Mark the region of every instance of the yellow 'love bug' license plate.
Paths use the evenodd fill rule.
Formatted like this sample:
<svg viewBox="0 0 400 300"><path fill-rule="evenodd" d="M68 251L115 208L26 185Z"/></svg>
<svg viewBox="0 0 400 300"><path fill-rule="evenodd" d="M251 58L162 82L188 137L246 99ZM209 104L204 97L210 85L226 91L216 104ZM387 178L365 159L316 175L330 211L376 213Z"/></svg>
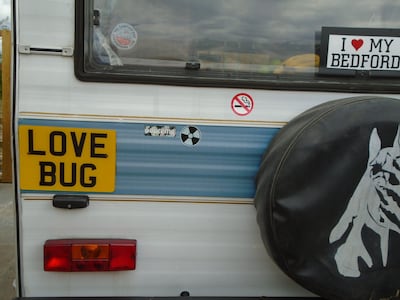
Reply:
<svg viewBox="0 0 400 300"><path fill-rule="evenodd" d="M19 125L19 161L21 190L52 190L86 192L111 192L115 191L116 163L116 132L112 130L85 128L76 128L41 126Z"/></svg>

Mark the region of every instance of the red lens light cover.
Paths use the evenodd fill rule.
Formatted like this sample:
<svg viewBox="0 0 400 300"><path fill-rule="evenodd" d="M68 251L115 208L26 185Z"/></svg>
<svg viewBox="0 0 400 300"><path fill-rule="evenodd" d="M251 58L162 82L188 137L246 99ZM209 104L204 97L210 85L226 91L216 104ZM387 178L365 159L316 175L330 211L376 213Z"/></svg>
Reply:
<svg viewBox="0 0 400 300"><path fill-rule="evenodd" d="M136 240L126 239L60 239L58 240L46 240L44 247L44 270L56 272L86 272L136 270Z"/></svg>

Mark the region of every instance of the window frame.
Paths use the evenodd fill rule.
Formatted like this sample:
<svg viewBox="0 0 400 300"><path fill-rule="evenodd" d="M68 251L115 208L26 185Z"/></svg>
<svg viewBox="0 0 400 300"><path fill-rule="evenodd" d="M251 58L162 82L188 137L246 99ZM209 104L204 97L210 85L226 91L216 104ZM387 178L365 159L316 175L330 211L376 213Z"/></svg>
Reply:
<svg viewBox="0 0 400 300"><path fill-rule="evenodd" d="M88 29L85 25L90 9L88 1L75 0L75 32L74 71L75 75L80 81L93 82L127 83L201 87L238 88L253 89L276 90L301 91L337 92L368 93L396 93L400 92L400 77L370 77L363 75L354 75L353 71L351 76L337 76L318 74L320 68L315 66L315 72L306 74L303 79L301 76L279 75L271 75L271 79L259 81L250 80L241 78L237 79L232 78L228 79L224 78L219 79L213 78L197 77L193 75L196 70L186 69L182 71L180 76L171 76L155 75L147 76L131 74L102 73L101 71L90 70L90 71L85 70L85 57L87 54L90 42L84 38L88 35ZM396 79L399 79L399 84L394 84ZM351 81L347 80L349 77L354 78ZM308 79L312 76L312 80ZM279 80L275 79L279 76Z"/></svg>

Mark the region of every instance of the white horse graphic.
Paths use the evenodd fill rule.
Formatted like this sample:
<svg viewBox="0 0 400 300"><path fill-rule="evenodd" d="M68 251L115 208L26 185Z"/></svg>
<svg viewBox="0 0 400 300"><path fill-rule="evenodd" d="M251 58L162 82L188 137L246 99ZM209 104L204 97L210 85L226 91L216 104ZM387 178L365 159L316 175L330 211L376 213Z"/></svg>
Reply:
<svg viewBox="0 0 400 300"><path fill-rule="evenodd" d="M400 127L399 127L392 147L381 148L381 141L376 128L372 130L369 143L369 157L366 170L354 192L343 215L330 233L329 242L332 243L342 238L351 225L351 229L343 244L338 247L335 257L337 268L340 274L347 277L360 277L360 271L357 259L362 258L369 268L373 266L373 261L364 244L361 233L363 227L367 226L379 235L380 239L380 247L383 265L387 266L389 235L391 230L400 234Z"/></svg>

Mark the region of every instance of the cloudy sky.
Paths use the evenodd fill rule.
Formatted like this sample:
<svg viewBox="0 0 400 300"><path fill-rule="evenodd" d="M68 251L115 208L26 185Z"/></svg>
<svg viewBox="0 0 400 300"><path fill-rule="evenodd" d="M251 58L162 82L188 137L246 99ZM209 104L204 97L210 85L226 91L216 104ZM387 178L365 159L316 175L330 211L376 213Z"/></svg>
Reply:
<svg viewBox="0 0 400 300"><path fill-rule="evenodd" d="M0 20L4 19L5 17L10 16L11 11L10 10L10 0L0 0Z"/></svg>

